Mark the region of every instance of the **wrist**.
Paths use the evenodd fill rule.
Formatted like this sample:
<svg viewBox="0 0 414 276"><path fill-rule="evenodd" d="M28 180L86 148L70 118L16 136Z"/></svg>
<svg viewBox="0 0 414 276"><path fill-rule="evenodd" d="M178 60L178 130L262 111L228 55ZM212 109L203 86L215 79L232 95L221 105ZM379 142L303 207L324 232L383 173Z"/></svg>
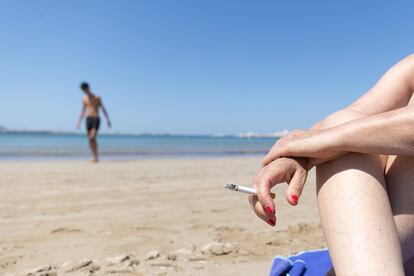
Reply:
<svg viewBox="0 0 414 276"><path fill-rule="evenodd" d="M326 142L328 150L339 151L344 151L347 144L347 131L348 131L346 126L336 126L338 127L331 128L324 131L325 137Z"/></svg>
<svg viewBox="0 0 414 276"><path fill-rule="evenodd" d="M322 149L327 152L334 153L334 155L326 158L318 158L308 157L306 165L307 165L307 170L309 170L316 166L337 158L343 155L347 151L346 147L348 143L347 134L347 130L343 126L339 127L340 126L332 128L319 131L321 132L317 135L320 135L318 140L320 141ZM319 147L316 144L315 147Z"/></svg>

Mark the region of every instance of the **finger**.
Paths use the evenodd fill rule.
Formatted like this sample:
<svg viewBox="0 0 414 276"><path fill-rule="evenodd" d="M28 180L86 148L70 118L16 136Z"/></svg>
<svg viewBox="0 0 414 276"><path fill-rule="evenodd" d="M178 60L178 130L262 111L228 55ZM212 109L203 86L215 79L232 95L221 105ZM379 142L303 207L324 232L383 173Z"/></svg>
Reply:
<svg viewBox="0 0 414 276"><path fill-rule="evenodd" d="M272 162L279 158L284 156L285 155L287 156L288 151L287 153L288 146L291 140L293 139L294 135L289 134L279 139L272 147L264 158L263 161L263 167L268 165Z"/></svg>
<svg viewBox="0 0 414 276"><path fill-rule="evenodd" d="M263 167L267 166L268 165L272 162L280 157L279 152L279 147L278 145L274 145L264 158L263 161Z"/></svg>
<svg viewBox="0 0 414 276"><path fill-rule="evenodd" d="M297 205L305 184L307 176L307 171L305 170L297 170L289 183L288 188L286 192L286 197L288 202L292 205Z"/></svg>
<svg viewBox="0 0 414 276"><path fill-rule="evenodd" d="M254 206L254 197L258 198L257 197L253 195L249 195L248 198L249 203L253 211L255 211Z"/></svg>
<svg viewBox="0 0 414 276"><path fill-rule="evenodd" d="M268 165L279 158L284 157L309 157L309 156L305 151L298 148L297 149L297 145L296 141L292 140L291 141L284 143L284 144L274 148L275 149L272 148L270 152L266 155L263 161L263 165L264 167Z"/></svg>
<svg viewBox="0 0 414 276"><path fill-rule="evenodd" d="M270 196L273 200L274 199L276 198L276 194L272 192L270 192ZM255 184L254 183L253 188L257 191L257 188ZM256 194L257 197L257 192ZM256 181L255 179L254 181Z"/></svg>
<svg viewBox="0 0 414 276"><path fill-rule="evenodd" d="M249 202L251 206L252 209L258 218L259 217L261 219L266 221L267 218L264 212L262 212L263 208L256 208L257 202L258 204L258 199L256 195L249 195Z"/></svg>
<svg viewBox="0 0 414 276"><path fill-rule="evenodd" d="M267 214L260 201L257 200L255 204L255 209L259 217L272 227L276 225L276 216L273 214L269 219L269 216Z"/></svg>
<svg viewBox="0 0 414 276"><path fill-rule="evenodd" d="M268 218L274 218L275 214L275 206L272 198L270 194L270 190L271 186L270 181L265 177L259 177L256 184L257 190L256 189L258 199L264 209L266 213Z"/></svg>
<svg viewBox="0 0 414 276"><path fill-rule="evenodd" d="M273 156L276 149L281 145L283 138L283 137L279 139L273 144L273 145L268 152L264 158L262 164L263 167L266 166L274 160L276 159Z"/></svg>
<svg viewBox="0 0 414 276"><path fill-rule="evenodd" d="M256 190L258 199L261 203L269 219L270 218L274 218L275 212L275 207L274 202L272 198L270 190L274 185L278 183L283 182L283 171L279 168L278 168L276 163L272 163L272 164L262 169L255 181Z"/></svg>
<svg viewBox="0 0 414 276"><path fill-rule="evenodd" d="M276 222L276 217L272 218L268 218L262 204L258 201L258 197L253 195L250 195L249 198L250 203L252 208L256 215L257 216L271 226L275 226Z"/></svg>

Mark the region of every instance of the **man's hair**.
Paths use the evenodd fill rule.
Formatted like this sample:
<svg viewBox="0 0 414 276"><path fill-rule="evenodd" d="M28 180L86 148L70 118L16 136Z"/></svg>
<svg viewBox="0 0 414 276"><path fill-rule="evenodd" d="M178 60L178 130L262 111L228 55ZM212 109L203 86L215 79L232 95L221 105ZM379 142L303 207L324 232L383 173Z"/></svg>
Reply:
<svg viewBox="0 0 414 276"><path fill-rule="evenodd" d="M89 89L89 84L85 82L82 82L80 86L82 88L80 89L86 90L84 89Z"/></svg>

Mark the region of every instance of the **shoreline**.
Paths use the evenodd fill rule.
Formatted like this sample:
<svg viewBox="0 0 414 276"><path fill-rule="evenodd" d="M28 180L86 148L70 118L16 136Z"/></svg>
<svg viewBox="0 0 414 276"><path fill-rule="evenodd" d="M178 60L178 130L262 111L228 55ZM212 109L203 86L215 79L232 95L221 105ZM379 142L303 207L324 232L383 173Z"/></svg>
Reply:
<svg viewBox="0 0 414 276"><path fill-rule="evenodd" d="M109 136L100 134L98 137L98 147L101 159L114 160L135 160L150 159L215 157L232 156L236 157L245 156L265 155L269 148L272 146L275 139L271 138L246 138L230 137L196 136L125 136L119 135ZM0 161L17 160L42 160L51 161L63 159L64 160L78 160L89 159L91 154L87 138L83 135L55 135L45 134L31 135L27 134L5 135L0 135Z"/></svg>
<svg viewBox="0 0 414 276"><path fill-rule="evenodd" d="M128 162L148 160L168 160L195 159L199 160L206 159L237 158L262 158L266 153L264 150L263 152L253 153L242 153L204 154L171 154L159 155L155 154L141 155L130 154L130 155L119 154L107 155L100 155L100 162ZM5 157L0 154L0 163L15 162L87 162L90 158L92 154L76 155L78 156L68 155L63 156L59 155L35 156L37 155L30 156L26 155L22 156L9 156Z"/></svg>

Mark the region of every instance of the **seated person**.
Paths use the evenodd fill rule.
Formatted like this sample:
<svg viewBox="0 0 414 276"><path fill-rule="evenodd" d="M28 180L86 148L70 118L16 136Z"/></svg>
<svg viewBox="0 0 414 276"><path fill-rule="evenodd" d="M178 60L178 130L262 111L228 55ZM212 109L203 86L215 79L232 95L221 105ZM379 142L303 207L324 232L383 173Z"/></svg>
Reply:
<svg viewBox="0 0 414 276"><path fill-rule="evenodd" d="M286 194L287 201L292 205L298 204L309 169L316 165L317 197L321 222L336 275L405 275L414 275L414 83L414 54L404 59L393 67L365 94L349 106L334 113L308 130L293 131L276 142L265 158L263 166L253 184L257 191L258 196L249 196L249 201L256 215L272 226L276 224L275 206L269 190L278 183L289 182Z"/></svg>

